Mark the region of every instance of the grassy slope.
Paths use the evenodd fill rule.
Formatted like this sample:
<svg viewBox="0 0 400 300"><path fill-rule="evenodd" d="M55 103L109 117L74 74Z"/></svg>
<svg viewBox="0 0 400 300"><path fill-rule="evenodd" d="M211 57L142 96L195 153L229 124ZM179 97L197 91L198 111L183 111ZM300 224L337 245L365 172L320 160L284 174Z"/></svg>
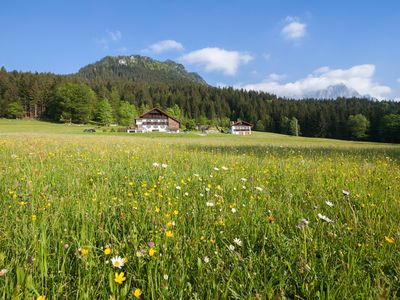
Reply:
<svg viewBox="0 0 400 300"><path fill-rule="evenodd" d="M172 143L195 143L217 145L227 145L282 146L305 147L323 147L367 149L374 148L381 149L400 150L400 145L380 143L347 141L341 140L303 137L294 137L280 134L260 132L255 132L250 136L237 136L226 134L212 134L204 136L197 132L174 134L155 133L141 134L116 133L104 132L99 128L96 133L83 133L84 128L93 128L93 125L78 125L60 124L30 120L14 120L0 119L0 135L26 135L37 134L41 135L58 134L66 134L64 135L76 134L93 137L104 136L114 136L123 137L136 140L144 140L157 138L161 138L163 142Z"/></svg>

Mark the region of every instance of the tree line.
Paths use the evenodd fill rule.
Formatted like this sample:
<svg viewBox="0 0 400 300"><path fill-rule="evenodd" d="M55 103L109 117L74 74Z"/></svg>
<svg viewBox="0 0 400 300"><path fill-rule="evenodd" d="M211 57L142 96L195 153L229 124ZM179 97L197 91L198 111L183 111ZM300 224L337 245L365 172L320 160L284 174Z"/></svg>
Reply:
<svg viewBox="0 0 400 300"><path fill-rule="evenodd" d="M153 107L160 107L180 118L186 128L191 129L197 124L227 126L230 120L242 119L254 124L255 130L313 137L320 137L346 139L357 139L377 141L400 142L400 103L393 101L381 101L353 98L349 99L323 100L311 99L297 100L280 98L268 93L227 88L217 88L200 84L172 84L137 82L126 79L117 80L87 79L77 76L56 75L48 73L8 72L2 67L0 73L0 117L13 118L28 117L63 122L85 123L92 121L107 124L115 122L125 126L131 125L135 116Z"/></svg>

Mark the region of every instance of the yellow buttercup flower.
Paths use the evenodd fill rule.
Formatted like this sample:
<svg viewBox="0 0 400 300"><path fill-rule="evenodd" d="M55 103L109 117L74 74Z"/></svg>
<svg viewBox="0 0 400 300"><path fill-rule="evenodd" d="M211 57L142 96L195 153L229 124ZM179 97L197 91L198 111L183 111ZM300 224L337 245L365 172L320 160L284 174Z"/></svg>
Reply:
<svg viewBox="0 0 400 300"><path fill-rule="evenodd" d="M115 275L115 279L114 277L115 282L121 285L126 279L124 272L117 273L116 271Z"/></svg>
<svg viewBox="0 0 400 300"><path fill-rule="evenodd" d="M41 295L37 297L37 300L44 300L47 298L43 295Z"/></svg>
<svg viewBox="0 0 400 300"><path fill-rule="evenodd" d="M104 249L104 254L106 255L110 255L112 252L111 248L108 247Z"/></svg>
<svg viewBox="0 0 400 300"><path fill-rule="evenodd" d="M153 249L155 248L150 248L148 252L149 254L149 256L154 256L154 255L156 252L157 251Z"/></svg>
<svg viewBox="0 0 400 300"><path fill-rule="evenodd" d="M136 298L141 298L139 297L143 294L142 293L141 289L137 288L136 288L133 294Z"/></svg>
<svg viewBox="0 0 400 300"><path fill-rule="evenodd" d="M387 243L392 244L394 243L394 239L387 236L385 236L385 239Z"/></svg>
<svg viewBox="0 0 400 300"><path fill-rule="evenodd" d="M166 231L166 237L170 238L174 236L174 233L171 231Z"/></svg>

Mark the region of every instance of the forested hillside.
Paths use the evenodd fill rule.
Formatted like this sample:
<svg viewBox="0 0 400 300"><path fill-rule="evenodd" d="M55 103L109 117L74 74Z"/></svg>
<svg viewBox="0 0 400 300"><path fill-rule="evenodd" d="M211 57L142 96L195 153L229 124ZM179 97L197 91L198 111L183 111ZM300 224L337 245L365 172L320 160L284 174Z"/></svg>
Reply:
<svg viewBox="0 0 400 300"><path fill-rule="evenodd" d="M187 72L183 65L176 63L172 60L168 60L161 62L145 56L133 55L129 56L108 56L93 64L90 64L80 69L76 76L91 80L120 80L120 79L129 81L151 83L180 84L190 84L194 83L203 84L208 84L196 73Z"/></svg>
<svg viewBox="0 0 400 300"><path fill-rule="evenodd" d="M164 83L161 74L158 80L146 79L152 72L140 79L110 76L104 70L99 73L88 67L82 69L78 74L68 75L42 74L0 70L0 117L15 118L28 117L58 121L83 123L93 120L106 124L113 122L128 125L132 123L134 117L145 110L155 106L169 110L182 120L184 125L190 130L197 124L215 124L221 126L227 126L230 120L242 119L253 123L255 130L316 137L400 142L400 103L391 101L377 101L366 99L356 99L318 100L314 99L300 100L282 99L270 94L252 91L237 90L232 88L215 88L200 82L185 82L169 79Z"/></svg>

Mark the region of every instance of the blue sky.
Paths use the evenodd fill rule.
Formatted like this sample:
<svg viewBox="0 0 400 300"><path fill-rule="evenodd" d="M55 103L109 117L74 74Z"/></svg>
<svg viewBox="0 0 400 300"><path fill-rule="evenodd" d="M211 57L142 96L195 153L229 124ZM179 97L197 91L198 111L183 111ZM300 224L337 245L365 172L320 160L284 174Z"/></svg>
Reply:
<svg viewBox="0 0 400 300"><path fill-rule="evenodd" d="M183 63L188 70L197 72L213 85L225 85L269 91L285 96L300 96L305 93L342 82L362 94L369 94L378 98L396 98L400 96L400 1L299 1L207 1L104 1L100 0L34 1L9 0L0 5L0 65L12 70L64 73L77 72L80 67L98 60L107 55L119 55L142 54L161 60L170 59Z"/></svg>

